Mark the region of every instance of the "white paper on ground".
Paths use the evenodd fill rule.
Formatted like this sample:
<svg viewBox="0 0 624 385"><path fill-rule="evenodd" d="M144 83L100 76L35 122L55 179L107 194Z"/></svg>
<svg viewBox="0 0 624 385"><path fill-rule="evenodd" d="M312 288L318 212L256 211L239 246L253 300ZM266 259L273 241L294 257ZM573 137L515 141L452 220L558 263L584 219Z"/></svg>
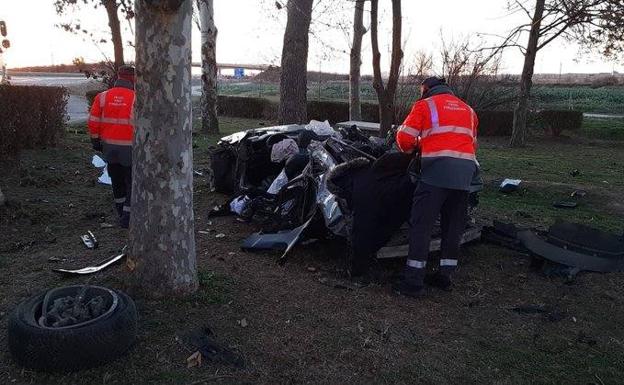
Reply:
<svg viewBox="0 0 624 385"><path fill-rule="evenodd" d="M501 188L507 185L510 185L519 186L521 182L521 180L513 179L504 179L500 186Z"/></svg>
<svg viewBox="0 0 624 385"><path fill-rule="evenodd" d="M112 185L112 182L109 175L108 176L107 168L103 168L103 170L102 174L98 179L99 184Z"/></svg>
<svg viewBox="0 0 624 385"><path fill-rule="evenodd" d="M102 173L99 177L98 179L98 183L108 185L112 185L112 182L109 175L108 176L107 167L106 168L107 164L99 155L94 155L92 159L92 165L98 168L102 169Z"/></svg>
<svg viewBox="0 0 624 385"><path fill-rule="evenodd" d="M249 202L250 198L246 196L239 196L231 201L230 204L230 210L235 213L239 215L241 215L241 214L245 207Z"/></svg>

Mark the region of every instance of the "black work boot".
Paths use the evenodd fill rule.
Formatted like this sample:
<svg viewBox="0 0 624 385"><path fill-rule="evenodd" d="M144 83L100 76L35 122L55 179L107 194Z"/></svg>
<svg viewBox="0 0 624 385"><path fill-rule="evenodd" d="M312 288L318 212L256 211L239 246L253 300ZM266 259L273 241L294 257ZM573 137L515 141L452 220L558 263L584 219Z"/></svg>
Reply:
<svg viewBox="0 0 624 385"><path fill-rule="evenodd" d="M123 203L115 203L115 208L119 218L121 218L123 214Z"/></svg>
<svg viewBox="0 0 624 385"><path fill-rule="evenodd" d="M426 275L425 279L425 283L430 286L446 291L452 291L452 287L453 285L450 277L438 272L434 274L430 274Z"/></svg>
<svg viewBox="0 0 624 385"><path fill-rule="evenodd" d="M130 217L130 213L126 212L123 212L122 216L120 218L120 227L127 229L129 228Z"/></svg>
<svg viewBox="0 0 624 385"><path fill-rule="evenodd" d="M412 283L408 280L404 279L399 279L401 280L395 281L392 285L392 289L395 294L409 297L414 298L421 298L424 294L424 286Z"/></svg>

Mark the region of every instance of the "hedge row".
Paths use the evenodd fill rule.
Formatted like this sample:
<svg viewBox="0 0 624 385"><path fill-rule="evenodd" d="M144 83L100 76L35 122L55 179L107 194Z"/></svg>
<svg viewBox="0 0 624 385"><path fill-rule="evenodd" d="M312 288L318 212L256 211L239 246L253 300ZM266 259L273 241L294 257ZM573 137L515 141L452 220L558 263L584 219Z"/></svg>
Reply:
<svg viewBox="0 0 624 385"><path fill-rule="evenodd" d="M580 130L583 122L583 114L581 111L561 110L544 110L537 113L537 121L542 125L545 131L550 132L552 136L558 137L563 130Z"/></svg>
<svg viewBox="0 0 624 385"><path fill-rule="evenodd" d="M277 119L278 103L269 99L219 95L218 102L218 111L220 115L256 119L263 119L272 120ZM559 135L563 129L576 130L581 128L583 120L583 115L581 111L559 110L544 110L531 115L531 121L536 123L555 136ZM513 111L483 110L477 112L479 119L479 136L510 136L512 132L513 120ZM307 111L308 119L327 120L332 124L349 120L349 106L347 102L331 101L308 101ZM379 113L377 104L362 103L362 121L378 122ZM398 110L395 115L397 116L397 123L401 123L409 111L405 110Z"/></svg>
<svg viewBox="0 0 624 385"><path fill-rule="evenodd" d="M0 144L0 157L16 156L23 149L39 148L56 145L58 139L63 135L66 118L66 107L68 99L67 89L60 87L26 86L19 86L1 85L0 90Z"/></svg>
<svg viewBox="0 0 624 385"><path fill-rule="evenodd" d="M263 119L272 120L277 119L278 103L267 99L219 95L218 102L218 111L219 115L256 119ZM308 119L327 120L332 124L349 120L349 106L347 102L325 101L308 101L307 113ZM513 119L513 111L479 111L480 127L480 135L491 136L510 136ZM362 103L362 121L378 122L379 113L377 104ZM397 111L398 123L407 115L408 111Z"/></svg>

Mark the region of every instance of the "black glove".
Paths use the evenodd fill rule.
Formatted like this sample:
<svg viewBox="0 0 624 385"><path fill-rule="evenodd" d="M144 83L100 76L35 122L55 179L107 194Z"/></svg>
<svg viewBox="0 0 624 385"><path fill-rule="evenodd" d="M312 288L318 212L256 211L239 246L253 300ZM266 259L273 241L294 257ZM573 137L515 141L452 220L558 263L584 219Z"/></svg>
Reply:
<svg viewBox="0 0 624 385"><path fill-rule="evenodd" d="M102 152L103 150L101 142L99 138L91 138L92 146L95 151Z"/></svg>

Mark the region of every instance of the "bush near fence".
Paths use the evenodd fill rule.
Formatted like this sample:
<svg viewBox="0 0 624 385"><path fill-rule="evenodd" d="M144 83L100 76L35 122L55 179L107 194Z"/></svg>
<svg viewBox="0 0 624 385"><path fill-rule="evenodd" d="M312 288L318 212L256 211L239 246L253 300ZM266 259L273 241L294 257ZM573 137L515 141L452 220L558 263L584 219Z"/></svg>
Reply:
<svg viewBox="0 0 624 385"><path fill-rule="evenodd" d="M561 132L565 130L577 131L581 129L583 122L583 114L581 111L565 110L544 110L538 112L537 117L538 122L541 124L545 131L550 133L552 136L556 137L560 136Z"/></svg>
<svg viewBox="0 0 624 385"><path fill-rule="evenodd" d="M66 89L61 87L19 86L1 85L0 90L0 138L0 157L9 157L18 155L21 149L42 148L55 145L64 132L68 94Z"/></svg>
<svg viewBox="0 0 624 385"><path fill-rule="evenodd" d="M263 119L272 120L277 118L278 103L267 99L219 95L218 102L218 113L225 116L255 119ZM478 111L480 122L480 135L489 136L511 136L513 117L513 111ZM349 120L349 105L345 102L323 101L308 101L308 119L327 120L332 124ZM379 113L377 104L369 103L362 103L362 121L378 122ZM400 124L409 111L397 111L398 118L396 123Z"/></svg>

